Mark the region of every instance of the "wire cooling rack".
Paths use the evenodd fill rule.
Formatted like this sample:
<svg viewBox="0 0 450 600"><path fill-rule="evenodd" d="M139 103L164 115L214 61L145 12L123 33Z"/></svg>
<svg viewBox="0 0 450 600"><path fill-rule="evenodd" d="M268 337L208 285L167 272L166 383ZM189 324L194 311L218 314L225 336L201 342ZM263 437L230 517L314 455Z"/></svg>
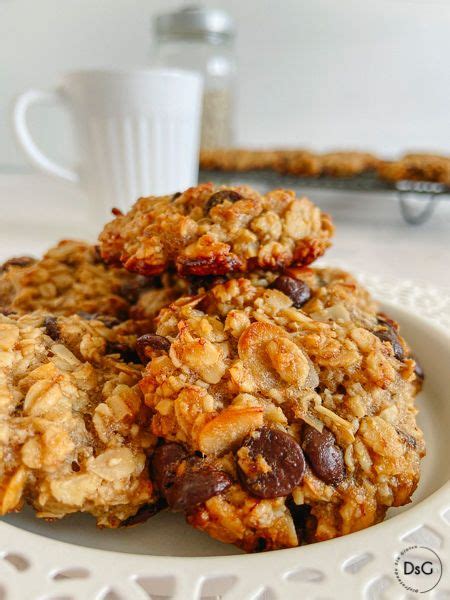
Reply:
<svg viewBox="0 0 450 600"><path fill-rule="evenodd" d="M413 225L418 225L427 221L433 213L440 199L450 199L450 187L440 183L421 181L407 181L389 182L381 179L373 172L367 172L350 177L332 177L328 176L310 177L301 177L290 175L282 175L270 170L257 170L241 172L233 171L200 170L199 181L211 181L215 183L230 184L247 184L262 190L266 190L283 187L295 190L309 188L348 192L381 193L391 193L397 197L401 213L405 221Z"/></svg>

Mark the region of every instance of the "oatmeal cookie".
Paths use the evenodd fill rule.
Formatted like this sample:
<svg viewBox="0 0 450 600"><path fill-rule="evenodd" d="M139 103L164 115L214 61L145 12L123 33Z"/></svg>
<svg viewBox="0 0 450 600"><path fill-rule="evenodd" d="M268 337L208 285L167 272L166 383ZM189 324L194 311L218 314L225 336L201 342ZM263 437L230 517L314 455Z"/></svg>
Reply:
<svg viewBox="0 0 450 600"><path fill-rule="evenodd" d="M219 275L244 271L249 272L259 269L278 270L293 265L307 265L323 254L330 244L333 228L330 218L306 198L297 198L294 192L289 190L276 190L263 195L247 187L216 187L211 184L204 184L172 196L141 198L127 214L118 216L105 227L100 237L101 254L107 263L124 266L127 270L146 275L155 275L174 267L181 276L196 276Z"/></svg>
<svg viewBox="0 0 450 600"><path fill-rule="evenodd" d="M275 170L282 174L295 175L301 177L312 177L319 176L321 171L321 164L319 155L313 153L309 151L300 149L296 150L286 151L279 154L278 159L275 165Z"/></svg>
<svg viewBox="0 0 450 600"><path fill-rule="evenodd" d="M148 362L141 386L146 403L153 411L152 432L167 442L168 449L157 449L153 464L154 480L172 508L185 511L188 522L222 541L236 544L247 551L290 547L302 543L324 540L362 529L382 520L388 507L407 504L418 482L420 458L424 455L423 435L416 425L414 401L422 376L396 323L378 311L377 305L349 274L329 269L297 269L276 277L261 277L257 284L245 278L229 280L200 295L181 298L160 312L156 332L139 341L142 360Z"/></svg>
<svg viewBox="0 0 450 600"><path fill-rule="evenodd" d="M128 357L122 336L99 320L86 320L78 316L60 317L33 313L23 316L0 316L0 515L19 510L25 501L31 504L40 518L58 519L70 513L85 512L94 515L99 526L116 527L144 520L160 508L149 474L147 462L156 440L150 429L150 411L144 404L138 383L141 377L142 366L130 350Z"/></svg>
<svg viewBox="0 0 450 600"><path fill-rule="evenodd" d="M398 161L386 161L380 164L378 171L379 176L384 179L391 181L410 180L426 181L442 183L446 185L450 185L450 157L438 156L430 154L408 154Z"/></svg>
<svg viewBox="0 0 450 600"><path fill-rule="evenodd" d="M338 152L331 152L320 155L321 170L321 174L336 177L351 177L370 170L375 170L380 161L373 154L364 152L352 151L342 151Z"/></svg>
<svg viewBox="0 0 450 600"><path fill-rule="evenodd" d="M80 312L113 316L122 319L127 319L131 305L137 300L140 289L151 284L146 279L129 273L123 269L110 269L103 262L94 246L78 241L64 240L47 252L41 260L34 260L28 257L20 257L6 261L1 268L0 279L0 310L23 314L37 310L44 310L56 315L69 315Z"/></svg>

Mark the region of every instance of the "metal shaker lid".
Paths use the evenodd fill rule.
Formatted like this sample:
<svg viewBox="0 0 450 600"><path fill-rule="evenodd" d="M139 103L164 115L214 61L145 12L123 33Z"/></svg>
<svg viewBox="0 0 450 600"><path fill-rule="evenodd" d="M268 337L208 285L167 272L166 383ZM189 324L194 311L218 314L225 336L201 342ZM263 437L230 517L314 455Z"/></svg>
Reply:
<svg viewBox="0 0 450 600"><path fill-rule="evenodd" d="M172 36L198 38L209 38L219 40L233 37L235 32L233 19L227 12L220 9L191 5L177 10L173 12L157 15L154 21L154 31L159 37Z"/></svg>

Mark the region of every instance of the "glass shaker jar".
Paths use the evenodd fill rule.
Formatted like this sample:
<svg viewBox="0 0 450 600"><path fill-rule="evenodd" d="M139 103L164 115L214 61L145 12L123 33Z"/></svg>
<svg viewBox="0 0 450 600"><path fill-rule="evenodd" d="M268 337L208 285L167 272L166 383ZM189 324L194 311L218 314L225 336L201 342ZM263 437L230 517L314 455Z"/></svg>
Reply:
<svg viewBox="0 0 450 600"><path fill-rule="evenodd" d="M155 42L153 60L155 66L187 69L200 71L204 77L204 90L201 142L202 148L213 148L228 147L233 144L233 110L235 86L234 27L232 18L223 10L198 6L188 6L174 12L161 14L154 19L153 25Z"/></svg>

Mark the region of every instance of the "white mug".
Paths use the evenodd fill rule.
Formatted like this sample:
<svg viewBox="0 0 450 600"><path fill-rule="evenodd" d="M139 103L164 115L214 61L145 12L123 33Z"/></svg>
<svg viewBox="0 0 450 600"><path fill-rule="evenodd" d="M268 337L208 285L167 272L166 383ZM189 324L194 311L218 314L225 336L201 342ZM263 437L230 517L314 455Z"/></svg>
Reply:
<svg viewBox="0 0 450 600"><path fill-rule="evenodd" d="M125 212L139 196L169 194L197 184L202 88L202 77L195 72L167 69L143 69L126 71L81 71L68 74L54 91L28 90L16 99L13 110L13 123L18 142L32 164L46 173L80 184L86 190L96 221L104 221L114 206ZM79 169L75 171L59 165L47 157L34 142L27 125L27 111L32 104L49 101L63 102L72 112L79 155Z"/></svg>

